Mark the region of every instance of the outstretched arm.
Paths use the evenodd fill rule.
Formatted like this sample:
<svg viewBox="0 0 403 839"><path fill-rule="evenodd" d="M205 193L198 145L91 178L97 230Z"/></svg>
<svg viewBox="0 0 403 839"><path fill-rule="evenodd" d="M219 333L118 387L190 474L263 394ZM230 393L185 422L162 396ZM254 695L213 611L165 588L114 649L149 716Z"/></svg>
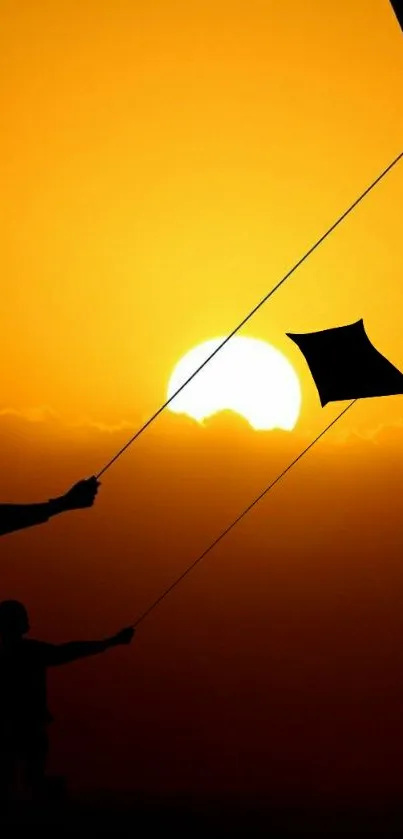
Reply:
<svg viewBox="0 0 403 839"><path fill-rule="evenodd" d="M47 522L51 517L66 511L91 506L94 502L98 489L99 483L96 478L92 478L80 481L61 497L43 503L31 504L0 504L0 536L11 532Z"/></svg>
<svg viewBox="0 0 403 839"><path fill-rule="evenodd" d="M84 641L70 642L58 645L46 645L46 662L47 666L58 666L101 653L114 646L131 643L134 633L134 628L128 627L111 637L100 641Z"/></svg>
<svg viewBox="0 0 403 839"><path fill-rule="evenodd" d="M2 535L39 524L46 523L52 514L51 502L34 504L0 504L0 535Z"/></svg>

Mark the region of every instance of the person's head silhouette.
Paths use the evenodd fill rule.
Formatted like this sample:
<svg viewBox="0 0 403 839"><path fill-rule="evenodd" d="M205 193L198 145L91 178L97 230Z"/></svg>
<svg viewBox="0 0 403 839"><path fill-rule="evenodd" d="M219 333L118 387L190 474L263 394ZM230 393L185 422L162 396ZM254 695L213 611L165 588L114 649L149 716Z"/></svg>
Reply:
<svg viewBox="0 0 403 839"><path fill-rule="evenodd" d="M29 631L30 628L28 615L24 605L17 601L13 600L7 600L0 603L0 637L4 640L15 640L20 638Z"/></svg>

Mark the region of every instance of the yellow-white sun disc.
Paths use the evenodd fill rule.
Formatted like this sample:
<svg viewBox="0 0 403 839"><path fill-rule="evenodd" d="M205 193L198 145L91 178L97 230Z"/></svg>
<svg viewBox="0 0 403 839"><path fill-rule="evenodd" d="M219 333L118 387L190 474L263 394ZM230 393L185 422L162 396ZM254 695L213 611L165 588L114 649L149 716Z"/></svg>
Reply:
<svg viewBox="0 0 403 839"><path fill-rule="evenodd" d="M293 429L297 421L301 405L301 392L299 380L293 366L281 352L266 342L254 338L235 336L210 360L170 403L169 408L174 413L188 415L199 422L222 410L230 410L243 416L255 430ZM217 338L200 344L187 353L174 368L168 387L168 400L225 339Z"/></svg>

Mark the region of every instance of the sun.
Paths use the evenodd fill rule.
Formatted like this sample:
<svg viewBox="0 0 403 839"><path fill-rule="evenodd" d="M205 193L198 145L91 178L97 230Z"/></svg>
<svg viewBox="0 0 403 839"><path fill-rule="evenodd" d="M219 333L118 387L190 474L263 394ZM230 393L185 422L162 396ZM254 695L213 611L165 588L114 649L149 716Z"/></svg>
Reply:
<svg viewBox="0 0 403 839"><path fill-rule="evenodd" d="M281 352L265 341L253 338L236 336L231 339L182 390L170 403L169 408L173 413L187 415L200 422L223 410L230 410L244 417L254 430L292 430L298 420L301 404L301 391L298 377L290 362ZM205 342L190 350L175 366L168 385L168 400L192 374L225 339L217 338Z"/></svg>

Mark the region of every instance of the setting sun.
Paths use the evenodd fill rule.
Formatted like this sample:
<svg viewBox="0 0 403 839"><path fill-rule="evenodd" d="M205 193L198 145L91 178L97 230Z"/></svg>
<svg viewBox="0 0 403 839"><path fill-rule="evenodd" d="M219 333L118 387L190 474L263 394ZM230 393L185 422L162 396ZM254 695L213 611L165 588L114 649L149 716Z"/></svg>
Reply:
<svg viewBox="0 0 403 839"><path fill-rule="evenodd" d="M0 233L1 288L0 497L1 598L0 605L0 797L12 837L34 826L53 833L120 834L147 825L151 834L210 835L218 823L230 835L403 836L402 599L403 398L400 373L386 396L369 396L382 361L403 372L402 196L403 192L402 114L403 34L391 0L289 0L4 0L0 3L2 214ZM71 666L53 667L59 643L66 653L100 651ZM75 507L84 496L69 489L85 478L96 495L90 507ZM372 366L353 326L362 321L375 352ZM24 603L33 627L21 638L22 610L1 606L3 600ZM113 650L121 629L135 626L134 642ZM336 348L329 333L340 328L346 340Z"/></svg>
<svg viewBox="0 0 403 839"><path fill-rule="evenodd" d="M300 412L301 392L298 378L292 366L283 354L265 341L244 337L234 337L220 351L172 401L170 405L171 412L186 414L199 422L223 410L229 409L243 416L255 430L267 430L276 429L291 430L295 426ZM224 338L217 338L205 342L192 349L177 364L171 376L168 388L168 399L172 396L192 374L223 342Z"/></svg>

